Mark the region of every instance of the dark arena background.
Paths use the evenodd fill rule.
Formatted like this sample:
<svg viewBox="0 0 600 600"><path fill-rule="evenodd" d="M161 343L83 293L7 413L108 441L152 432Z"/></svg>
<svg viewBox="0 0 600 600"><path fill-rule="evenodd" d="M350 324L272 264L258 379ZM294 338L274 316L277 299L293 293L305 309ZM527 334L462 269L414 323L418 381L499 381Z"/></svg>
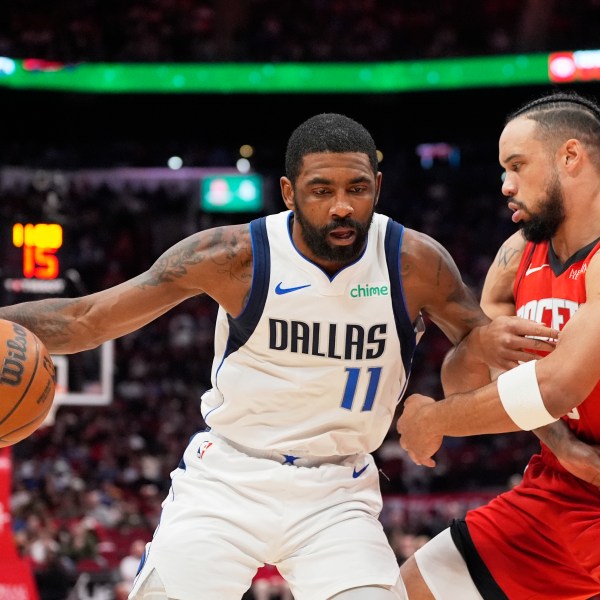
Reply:
<svg viewBox="0 0 600 600"><path fill-rule="evenodd" d="M600 95L600 3L596 0L573 3L493 0L435 1L278 2L271 0L156 0L140 3L58 1L50 6L40 0L9 1L0 20L0 302L89 293L120 282L143 271L171 244L196 230L224 223L242 222L284 208L279 191L287 137L305 118L320 112L340 112L359 120L371 131L381 153L383 191L377 210L434 237L450 251L468 284L477 292L501 242L515 229L500 190L497 142L505 115L542 92L566 87L597 99ZM188 300L143 329L95 352L59 360L60 388L54 417L27 439L0 454L0 556L0 590L0 598L36 600L124 600L138 561L140 543L150 540L174 469L190 435L204 426L199 409L200 396L210 384L215 303L203 297ZM400 562L455 518L514 484L539 441L530 432L445 440L434 469L414 466L400 448L394 428L377 453L385 502L381 519ZM449 342L430 323L419 347L408 389L440 397L439 368ZM163 68L234 68L222 91L191 86L184 73L159 90L144 84L161 75ZM307 66L306 78L288 80L277 89L231 85L249 64L268 74L287 64ZM289 598L276 579L259 577L244 599ZM409 66L404 80L383 89L372 86L382 67ZM340 68L330 77L341 89L311 89L311 73L327 66ZM555 54L572 59L573 73L553 79L550 58ZM104 67L102 81L93 77L79 88L78 72L86 65ZM232 206L221 200L215 180L240 196ZM113 75L130 86L114 90L104 85ZM109 69L112 64L128 69L121 75Z"/></svg>

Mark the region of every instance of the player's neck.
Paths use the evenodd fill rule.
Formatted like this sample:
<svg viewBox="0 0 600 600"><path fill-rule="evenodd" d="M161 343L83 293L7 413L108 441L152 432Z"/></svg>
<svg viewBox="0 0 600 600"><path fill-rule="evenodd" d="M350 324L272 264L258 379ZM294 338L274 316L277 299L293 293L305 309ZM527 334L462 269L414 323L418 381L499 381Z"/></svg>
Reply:
<svg viewBox="0 0 600 600"><path fill-rule="evenodd" d="M556 255L563 264L565 262L578 251L600 238L600 211L596 214L592 212L585 215L574 215L572 210L551 240L552 246Z"/></svg>

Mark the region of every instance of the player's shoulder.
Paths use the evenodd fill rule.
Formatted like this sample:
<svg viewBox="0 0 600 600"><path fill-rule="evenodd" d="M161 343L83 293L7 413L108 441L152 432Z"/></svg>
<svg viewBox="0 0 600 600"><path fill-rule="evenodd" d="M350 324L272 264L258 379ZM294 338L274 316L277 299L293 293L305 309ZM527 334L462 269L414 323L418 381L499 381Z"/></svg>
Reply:
<svg viewBox="0 0 600 600"><path fill-rule="evenodd" d="M251 230L250 223L245 223L241 224L225 225L200 231L194 234L202 247L217 249L219 248L226 249L247 248L251 243Z"/></svg>
<svg viewBox="0 0 600 600"><path fill-rule="evenodd" d="M502 246L508 246L519 250L522 252L526 246L527 242L521 230L517 230L506 239L502 244Z"/></svg>
<svg viewBox="0 0 600 600"><path fill-rule="evenodd" d="M169 265L179 268L185 263L187 272L191 273L193 278L197 277L196 269L201 269L205 274L211 271L220 272L227 264L227 269L232 273L239 269L246 270L252 257L252 240L250 224L246 223L212 227L195 232L169 249L166 254Z"/></svg>
<svg viewBox="0 0 600 600"><path fill-rule="evenodd" d="M416 260L430 260L441 255L447 255L447 251L440 242L431 236L423 232L406 227L405 226L402 247L402 254L409 256Z"/></svg>
<svg viewBox="0 0 600 600"><path fill-rule="evenodd" d="M421 231L404 226L404 238L407 243L415 243L413 244L427 243L435 239Z"/></svg>
<svg viewBox="0 0 600 600"><path fill-rule="evenodd" d="M520 229L507 238L501 245L487 272L481 294L481 304L487 315L494 317L503 314L514 314L514 287L519 271L527 242Z"/></svg>
<svg viewBox="0 0 600 600"><path fill-rule="evenodd" d="M499 248L493 265L502 269L507 269L516 270L520 262L527 244L527 242L521 231L519 230L506 238Z"/></svg>
<svg viewBox="0 0 600 600"><path fill-rule="evenodd" d="M454 288L460 280L460 274L450 253L443 245L430 235L410 228L406 228L404 234L401 250L400 262L403 285L406 292L414 288L421 294L425 293L428 298L431 293L438 294L442 289L446 290Z"/></svg>

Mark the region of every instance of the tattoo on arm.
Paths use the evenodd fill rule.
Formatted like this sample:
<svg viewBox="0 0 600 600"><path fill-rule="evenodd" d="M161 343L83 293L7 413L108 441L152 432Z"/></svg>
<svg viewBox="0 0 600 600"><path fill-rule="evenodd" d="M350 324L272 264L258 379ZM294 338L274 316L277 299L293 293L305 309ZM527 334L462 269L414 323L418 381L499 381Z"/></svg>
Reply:
<svg viewBox="0 0 600 600"><path fill-rule="evenodd" d="M464 286L455 290L447 296L447 305L457 304L460 306L461 314L461 322L470 330L477 326L481 325L487 322L487 321L473 293Z"/></svg>
<svg viewBox="0 0 600 600"><path fill-rule="evenodd" d="M506 245L502 245L499 250L497 254L496 261L498 266L501 267L507 268L514 256L521 252L517 249Z"/></svg>
<svg viewBox="0 0 600 600"><path fill-rule="evenodd" d="M249 228L247 227L240 231L233 231L230 235L216 236L223 230L216 230L213 245L220 248L220 252L214 254L211 259L218 268L218 273L225 275L232 279L244 282L251 280L252 274L252 253L249 244Z"/></svg>
<svg viewBox="0 0 600 600"><path fill-rule="evenodd" d="M154 287L166 282L171 282L186 275L188 266L201 262L205 257L205 255L197 251L197 240L177 245L158 258L152 266L150 270L150 276L144 282L140 284L140 288L150 287Z"/></svg>
<svg viewBox="0 0 600 600"><path fill-rule="evenodd" d="M69 325L70 319L60 314L63 310L80 302L79 298L56 298L22 303L0 309L0 317L20 324L32 331L42 339L55 341L68 340L69 336Z"/></svg>
<svg viewBox="0 0 600 600"><path fill-rule="evenodd" d="M205 261L210 261L216 266L218 275L225 275L232 279L247 281L252 278L252 254L249 242L248 228L243 229L215 228L212 233L211 239L201 241L196 237L184 241L176 245L158 258L150 270L149 275L139 287L146 287L157 286L166 282L171 282L187 275L191 266L199 264Z"/></svg>

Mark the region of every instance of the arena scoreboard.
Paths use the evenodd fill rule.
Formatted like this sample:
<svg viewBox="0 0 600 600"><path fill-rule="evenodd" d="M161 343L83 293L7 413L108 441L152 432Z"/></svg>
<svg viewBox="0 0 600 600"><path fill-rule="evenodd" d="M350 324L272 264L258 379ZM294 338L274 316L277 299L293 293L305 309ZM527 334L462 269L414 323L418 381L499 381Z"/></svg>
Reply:
<svg viewBox="0 0 600 600"><path fill-rule="evenodd" d="M23 295L40 296L63 294L66 288L66 281L63 276L62 251L64 240L64 234L63 225L56 223L47 223L19 222L2 226L5 230L2 236L3 240L2 244L4 258L1 265L3 278L3 285L5 296L14 296L14 301L21 301Z"/></svg>

